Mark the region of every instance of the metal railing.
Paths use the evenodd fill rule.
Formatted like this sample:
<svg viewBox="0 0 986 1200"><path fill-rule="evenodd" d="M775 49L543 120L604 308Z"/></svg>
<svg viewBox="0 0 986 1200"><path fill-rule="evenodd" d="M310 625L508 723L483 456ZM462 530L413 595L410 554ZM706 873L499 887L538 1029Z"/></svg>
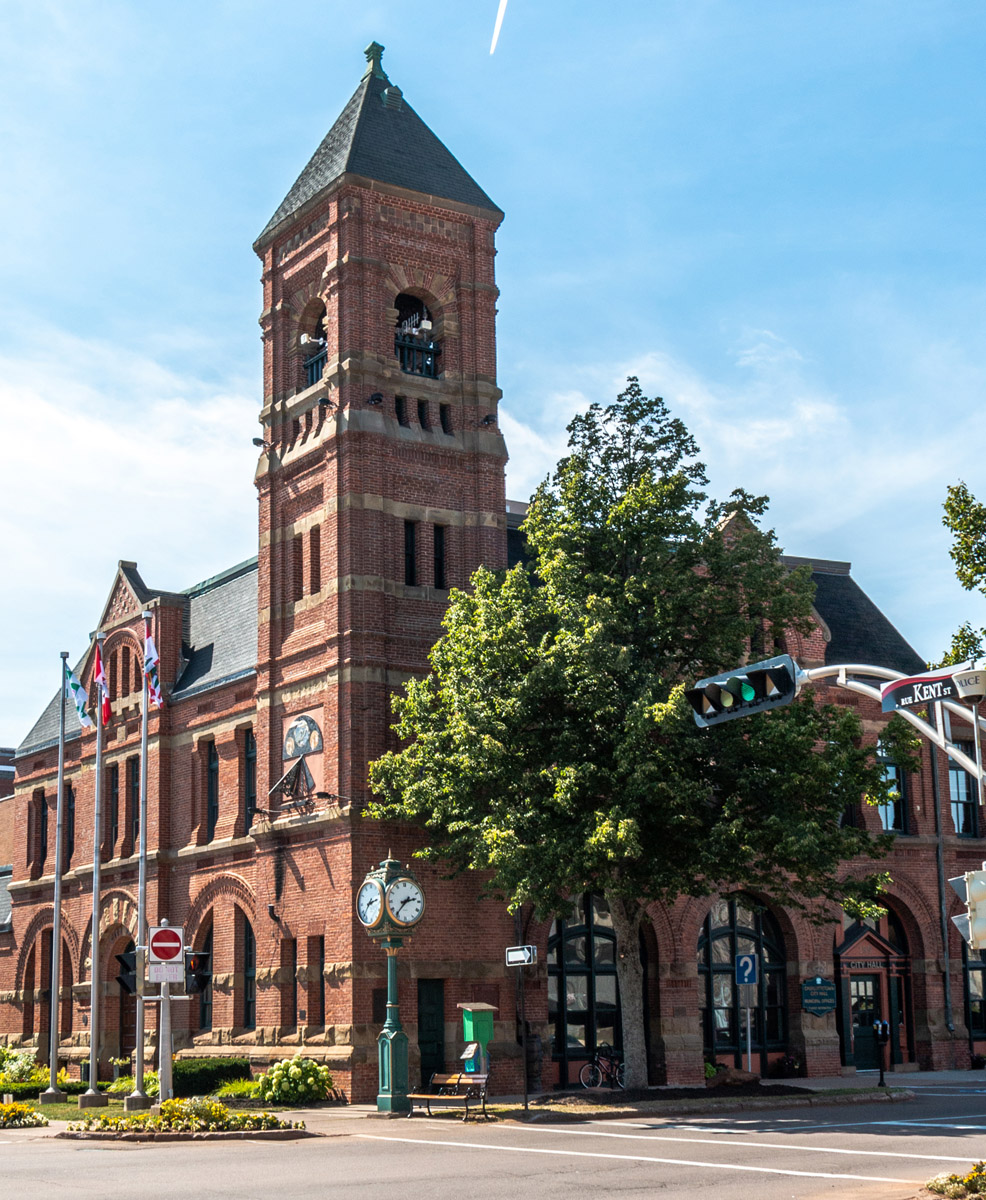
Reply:
<svg viewBox="0 0 986 1200"><path fill-rule="evenodd" d="M305 361L304 365L306 380L306 387L310 387L317 383L321 380L327 360L327 350L323 349L319 353Z"/></svg>
<svg viewBox="0 0 986 1200"><path fill-rule="evenodd" d="M437 344L417 338L395 336L395 354L399 361L401 370L405 373L432 378L437 378L439 374L438 360L442 350Z"/></svg>

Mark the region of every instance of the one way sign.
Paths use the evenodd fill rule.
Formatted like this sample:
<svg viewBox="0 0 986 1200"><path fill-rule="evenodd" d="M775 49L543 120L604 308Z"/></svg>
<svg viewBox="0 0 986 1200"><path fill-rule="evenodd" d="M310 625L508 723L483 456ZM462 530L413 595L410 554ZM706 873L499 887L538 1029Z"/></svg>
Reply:
<svg viewBox="0 0 986 1200"><path fill-rule="evenodd" d="M523 945L506 948L506 966L520 966L533 965L537 963L537 947L533 945Z"/></svg>

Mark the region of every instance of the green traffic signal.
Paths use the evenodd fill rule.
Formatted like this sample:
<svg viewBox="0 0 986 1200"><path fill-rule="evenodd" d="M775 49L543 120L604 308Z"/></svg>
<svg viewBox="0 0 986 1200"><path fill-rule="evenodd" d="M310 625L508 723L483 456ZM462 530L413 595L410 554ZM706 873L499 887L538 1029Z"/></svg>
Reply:
<svg viewBox="0 0 986 1200"><path fill-rule="evenodd" d="M741 671L733 670L703 680L685 691L685 695L694 712L696 723L701 727L791 703L797 693L798 669L790 655L781 655L768 660L750 664Z"/></svg>

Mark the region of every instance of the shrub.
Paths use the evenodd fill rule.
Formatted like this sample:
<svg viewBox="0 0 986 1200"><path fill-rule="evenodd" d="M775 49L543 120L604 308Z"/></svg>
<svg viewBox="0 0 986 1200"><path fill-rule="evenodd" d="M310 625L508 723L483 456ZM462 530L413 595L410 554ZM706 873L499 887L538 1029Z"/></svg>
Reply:
<svg viewBox="0 0 986 1200"><path fill-rule="evenodd" d="M211 1057L213 1058L180 1059L175 1061L173 1067L173 1085L176 1098L215 1094L224 1084L239 1080L251 1080L250 1060L244 1057Z"/></svg>
<svg viewBox="0 0 986 1200"><path fill-rule="evenodd" d="M304 1128L304 1122L284 1122L269 1112L253 1113L231 1113L227 1107L213 1100L182 1098L162 1102L160 1114L139 1113L124 1117L93 1115L69 1125L69 1131L102 1131L117 1132L140 1131L201 1132Z"/></svg>
<svg viewBox="0 0 986 1200"><path fill-rule="evenodd" d="M48 1125L48 1119L29 1105L21 1103L13 1103L11 1104L0 1104L0 1128L14 1128L43 1127Z"/></svg>
<svg viewBox="0 0 986 1200"><path fill-rule="evenodd" d="M241 1098L251 1099L259 1096L259 1082L251 1079L238 1079L225 1084L216 1091L215 1096L220 1099Z"/></svg>
<svg viewBox="0 0 986 1200"><path fill-rule="evenodd" d="M121 1076L107 1087L107 1092L111 1094L121 1094L126 1095L133 1092L135 1084L135 1076ZM149 1097L157 1097L159 1093L159 1084L158 1073L154 1071L144 1071L144 1092Z"/></svg>
<svg viewBox="0 0 986 1200"><path fill-rule="evenodd" d="M259 1078L259 1097L268 1102L287 1103L312 1102L328 1099L334 1083L327 1067L318 1065L312 1059L299 1056L279 1062Z"/></svg>
<svg viewBox="0 0 986 1200"><path fill-rule="evenodd" d="M966 1175L950 1174L941 1174L928 1181L926 1185L929 1191L956 1200L961 1200L965 1197L979 1195L986 1191L986 1162L981 1161L974 1164L972 1168Z"/></svg>
<svg viewBox="0 0 986 1200"><path fill-rule="evenodd" d="M37 1062L33 1051L12 1051L6 1050L0 1066L0 1088L9 1084L26 1083L40 1083L45 1087L49 1076L49 1069Z"/></svg>

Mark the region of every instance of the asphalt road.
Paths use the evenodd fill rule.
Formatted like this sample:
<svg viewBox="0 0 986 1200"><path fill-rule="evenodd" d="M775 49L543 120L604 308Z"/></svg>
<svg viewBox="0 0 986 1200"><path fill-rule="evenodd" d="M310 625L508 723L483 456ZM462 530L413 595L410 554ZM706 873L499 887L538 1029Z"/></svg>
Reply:
<svg viewBox="0 0 986 1200"><path fill-rule="evenodd" d="M420 1117L390 1122L343 1115L318 1121L330 1136L293 1142L99 1143L58 1140L39 1136L40 1131L0 1131L0 1200L45 1197L157 1200L181 1195L252 1200L305 1200L343 1191L347 1197L387 1198L465 1196L477 1200L534 1197L580 1200L584 1197L705 1196L715 1200L858 1197L868 1200L906 1200L934 1173L963 1169L986 1153L986 1087L918 1086L919 1098L912 1103L837 1106L675 1119L604 1120L574 1125L478 1123Z"/></svg>

